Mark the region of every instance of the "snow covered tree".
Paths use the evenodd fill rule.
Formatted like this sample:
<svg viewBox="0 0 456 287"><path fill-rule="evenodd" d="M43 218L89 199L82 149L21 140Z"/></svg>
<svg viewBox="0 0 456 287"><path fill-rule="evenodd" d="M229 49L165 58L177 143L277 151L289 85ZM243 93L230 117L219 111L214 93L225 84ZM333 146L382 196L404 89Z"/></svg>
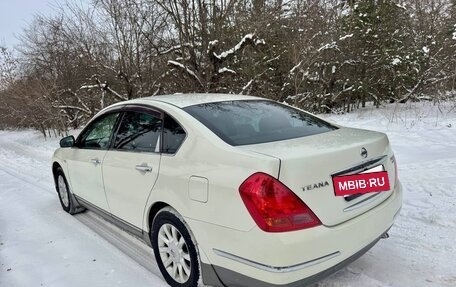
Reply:
<svg viewBox="0 0 456 287"><path fill-rule="evenodd" d="M170 30L177 36L172 46L168 48L171 54L167 63L169 68L167 75L171 82L167 84L166 91L171 92L183 91L188 92L238 92L233 84L242 76L243 70L238 69L241 58L245 58L249 50L255 52L266 42L249 28L235 22L234 17L239 17L239 10L241 6L236 6L236 0L224 1L198 1L190 3L184 0L157 1L158 3L167 14L170 20Z"/></svg>
<svg viewBox="0 0 456 287"><path fill-rule="evenodd" d="M4 104L2 113L25 118L19 126L43 127L63 131L68 127L78 128L101 109L114 102L151 95L186 92L209 92L250 94L282 101L316 112L347 112L371 102L378 106L385 102L402 102L424 100L440 100L453 94L456 84L456 0L290 0L220 0L216 1L200 0L96 0L84 5L69 1L58 6L52 16L37 15L34 21L23 31L18 62L7 62L9 51L0 49L1 95ZM21 98L27 100L27 108L17 109Z"/></svg>
<svg viewBox="0 0 456 287"><path fill-rule="evenodd" d="M357 105L360 101L363 107L367 101L373 101L378 106L381 101L400 98L404 91L403 87L407 85L414 72L413 65L413 58L411 46L411 34L409 18L405 8L396 4L396 1L385 0L383 1L360 1L353 5L350 12L342 20L342 31L346 34L339 38L339 45L344 59L340 68L340 73L344 75L350 75L350 77L344 80L342 85L353 87L345 97L347 101L346 108L349 112L349 103Z"/></svg>

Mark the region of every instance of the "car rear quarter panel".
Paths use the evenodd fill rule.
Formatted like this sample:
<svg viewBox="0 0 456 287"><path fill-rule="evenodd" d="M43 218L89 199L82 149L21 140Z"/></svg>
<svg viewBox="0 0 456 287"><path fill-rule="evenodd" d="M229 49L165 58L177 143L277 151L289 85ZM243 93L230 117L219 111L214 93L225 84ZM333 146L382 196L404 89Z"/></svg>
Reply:
<svg viewBox="0 0 456 287"><path fill-rule="evenodd" d="M276 158L236 148L225 143L198 121L179 108L165 104L157 104L156 106L169 112L186 130L187 136L179 150L173 155L162 155L160 170L157 181L147 203L145 210L143 229L148 231L150 225L148 214L151 207L155 202L164 202L172 206L185 218L209 223L238 230L245 231L252 229L255 224L243 203L238 191L238 187L247 177L256 172L265 172L277 178L279 171L280 161ZM191 199L189 195L189 181L192 176L202 177L208 179L208 192L207 203Z"/></svg>

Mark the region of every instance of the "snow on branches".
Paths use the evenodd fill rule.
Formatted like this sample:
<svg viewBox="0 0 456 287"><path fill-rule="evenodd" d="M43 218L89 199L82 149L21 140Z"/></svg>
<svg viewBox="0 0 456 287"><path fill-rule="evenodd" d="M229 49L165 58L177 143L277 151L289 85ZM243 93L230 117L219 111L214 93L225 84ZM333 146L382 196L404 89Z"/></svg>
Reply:
<svg viewBox="0 0 456 287"><path fill-rule="evenodd" d="M256 47L260 45L267 45L264 39L258 37L253 33L248 33L234 46L220 53L216 53L215 50L220 41L214 40L209 42L207 52L216 73L220 74L237 74L235 70L226 67L222 67L225 61L229 60L248 46Z"/></svg>
<svg viewBox="0 0 456 287"><path fill-rule="evenodd" d="M213 52L213 55L218 59L222 61L235 55L238 51L242 50L245 46L250 45L254 46L261 45L265 45L266 43L264 39L262 39L258 38L255 34L251 33L249 33L244 36L235 46L219 54ZM208 51L212 50L211 49L211 45L213 48L219 42L216 40L211 42L210 43Z"/></svg>
<svg viewBox="0 0 456 287"><path fill-rule="evenodd" d="M168 66L172 66L184 71L190 76L194 79L202 86L203 86L202 82L201 81L194 71L193 71L185 65L179 62L170 60L166 63L168 63Z"/></svg>
<svg viewBox="0 0 456 287"><path fill-rule="evenodd" d="M165 54L179 50L184 47L188 48L189 56L181 55L173 60L168 60L167 65L181 71L195 81L200 87L204 87L211 84L209 83L203 83L203 80L215 81L224 75L234 75L238 74L235 70L226 66L225 62L229 60L248 46L257 47L257 46L266 44L265 40L258 37L253 33L249 33L244 36L232 47L220 53L215 52L216 48L220 45L220 41L216 39L207 42L206 54L198 49L200 45L194 47L188 44L176 45L164 51L160 54ZM215 77L205 77L206 75L211 74ZM208 57L201 61L204 56Z"/></svg>

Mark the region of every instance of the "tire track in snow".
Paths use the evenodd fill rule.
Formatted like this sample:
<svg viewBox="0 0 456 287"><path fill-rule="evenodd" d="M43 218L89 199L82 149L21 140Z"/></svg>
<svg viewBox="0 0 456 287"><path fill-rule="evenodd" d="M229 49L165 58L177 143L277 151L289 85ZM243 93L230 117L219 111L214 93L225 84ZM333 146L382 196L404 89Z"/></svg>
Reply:
<svg viewBox="0 0 456 287"><path fill-rule="evenodd" d="M75 218L83 224L87 226L101 237L132 258L140 265L152 273L162 278L162 276L156 263L152 248L133 236L129 234L90 211L86 211L86 212L75 215Z"/></svg>
<svg viewBox="0 0 456 287"><path fill-rule="evenodd" d="M89 228L102 238L127 255L148 271L161 278L163 278L155 261L155 260L152 248L148 246L128 233L108 222L91 211L87 211L82 213L81 213L74 216L77 220ZM37 183L32 181L25 176L17 173L14 169L8 169L0 165L0 170L13 177L27 184L40 189L49 194L55 194L56 201L58 200L57 193L42 185L38 185Z"/></svg>
<svg viewBox="0 0 456 287"><path fill-rule="evenodd" d="M49 186L42 183L38 181L33 181L30 176L25 175L22 173L18 172L18 170L13 168L8 168L4 166L0 165L0 170L10 175L11 176L16 178L24 182L40 189L50 194L53 194L57 192L51 190Z"/></svg>
<svg viewBox="0 0 456 287"><path fill-rule="evenodd" d="M79 224L75 218L61 210L59 202L37 192L30 193L29 189L36 189L32 185L8 173L0 171L0 221L3 233L0 237L3 244L0 247L0 261L3 265L0 269L0 286L92 286L97 287L108 286L152 286L163 287L167 286L161 277L150 272L139 265L135 264L134 259L96 234L88 227L83 224ZM11 268L12 272L6 272L5 266Z"/></svg>

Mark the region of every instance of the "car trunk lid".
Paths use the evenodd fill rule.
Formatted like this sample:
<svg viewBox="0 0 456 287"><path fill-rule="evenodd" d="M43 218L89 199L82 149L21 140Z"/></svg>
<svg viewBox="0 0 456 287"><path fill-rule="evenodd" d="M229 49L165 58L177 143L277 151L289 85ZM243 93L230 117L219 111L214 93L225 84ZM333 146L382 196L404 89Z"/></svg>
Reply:
<svg viewBox="0 0 456 287"><path fill-rule="evenodd" d="M395 183L394 158L386 135L378 132L348 128L341 128L337 130L316 135L288 140L243 146L239 148L279 158L281 163L278 179L289 188L306 203L326 226L333 226L358 216L378 205L391 195ZM360 173L373 168L374 172L382 169L387 170L391 189L389 191L344 197L340 196L335 196L332 177L348 174ZM362 154L362 148L368 152L365 158Z"/></svg>

